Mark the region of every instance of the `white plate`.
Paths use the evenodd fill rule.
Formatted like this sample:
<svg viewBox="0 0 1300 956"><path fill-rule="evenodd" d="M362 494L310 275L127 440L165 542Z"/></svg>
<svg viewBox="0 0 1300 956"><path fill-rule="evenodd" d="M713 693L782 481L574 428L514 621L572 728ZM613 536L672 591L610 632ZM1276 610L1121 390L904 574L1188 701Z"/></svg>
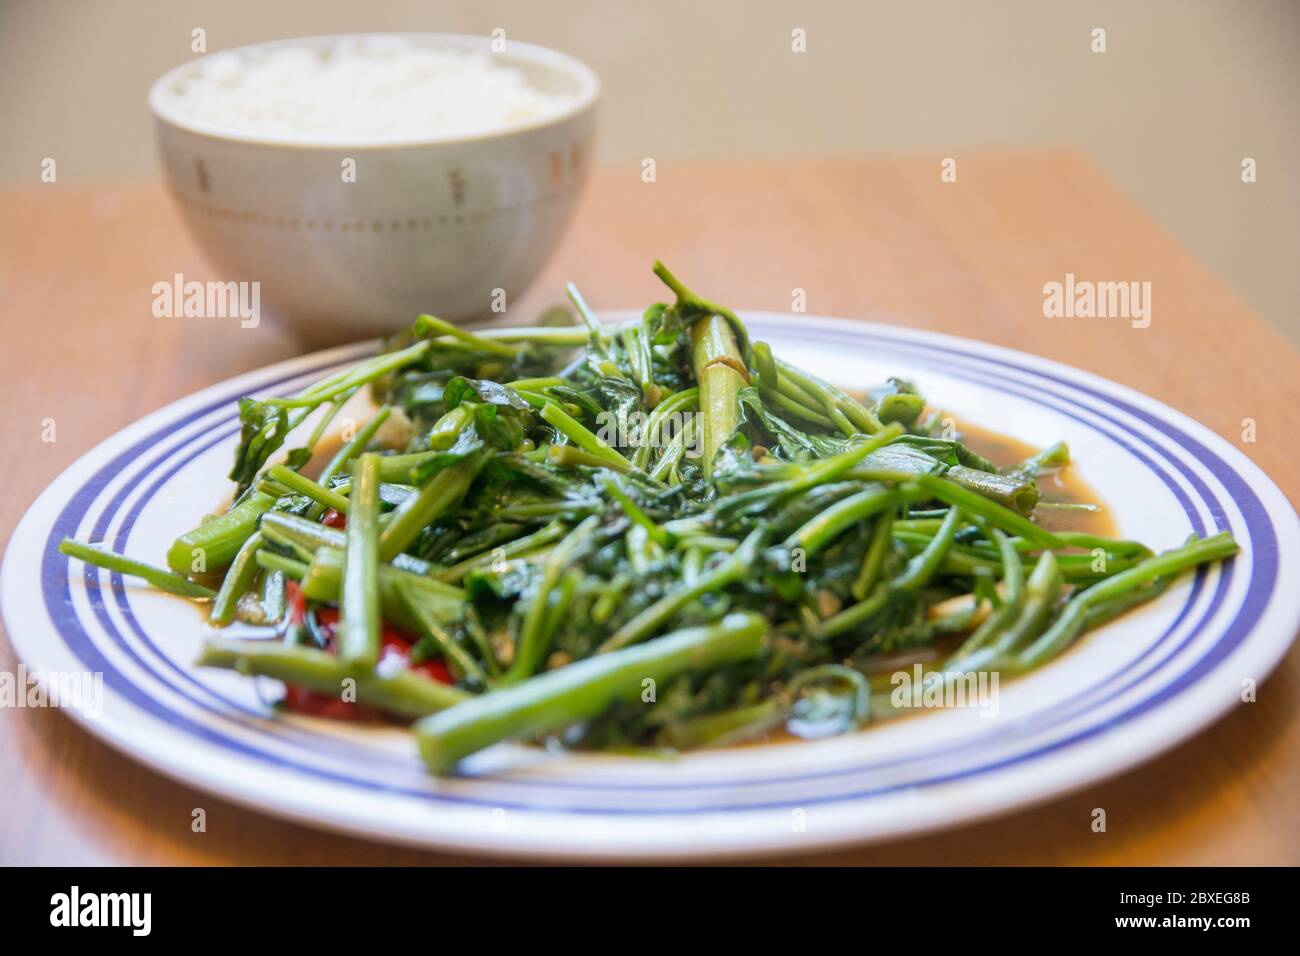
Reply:
<svg viewBox="0 0 1300 956"><path fill-rule="evenodd" d="M58 478L30 509L13 536L0 578L0 601L12 641L30 671L104 674L103 713L76 713L87 729L162 773L258 809L304 822L417 845L521 856L658 859L798 851L949 826L1047 799L1150 759L1205 726L1242 698L1244 681L1263 681L1300 628L1300 588L1280 586L1299 567L1300 521L1282 494L1243 454L1187 417L1119 385L1033 356L950 337L854 322L753 313L750 330L792 361L846 386L867 386L895 373L913 379L931 403L1034 444L1068 440L1083 477L1103 494L1124 534L1160 548L1178 545L1190 534L1230 530L1243 547L1235 561L1181 581L1157 601L1094 633L1055 663L1000 688L996 715L974 708L939 710L831 740L693 754L674 761L602 756L547 757L520 747L498 747L471 761L468 776L439 780L425 775L407 734L273 716L250 679L191 666L206 626L193 606L60 556L56 546L64 535L103 543L142 560L160 564L168 543L221 500L237 431L236 397L286 393L374 349L362 344L285 362L209 389L150 415L94 449Z"/></svg>

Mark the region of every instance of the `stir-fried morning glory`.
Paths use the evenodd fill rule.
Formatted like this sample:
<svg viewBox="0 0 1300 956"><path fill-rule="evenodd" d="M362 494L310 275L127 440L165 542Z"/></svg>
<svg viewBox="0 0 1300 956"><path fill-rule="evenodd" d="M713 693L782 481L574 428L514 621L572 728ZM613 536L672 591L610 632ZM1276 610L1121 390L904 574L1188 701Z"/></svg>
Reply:
<svg viewBox="0 0 1300 956"><path fill-rule="evenodd" d="M68 556L211 605L211 624L274 624L274 638L208 638L198 663L283 681L286 708L324 716L413 720L421 754L436 774L502 739L544 739L575 749L682 749L759 738L783 727L802 737L849 731L893 710L889 673L921 661L928 682L979 671L1019 674L1053 659L1088 630L1161 593L1179 575L1237 552L1225 533L1156 554L1140 543L1047 527L1036 518L1046 508L1087 510L1087 504L1041 501L1039 479L1070 463L1063 443L1001 470L962 442L910 384L897 379L855 395L783 360L729 309L700 297L656 263L674 301L651 305L639 320L605 327L573 286L568 290L577 314L553 308L537 328L469 331L423 315L375 356L293 395L240 402L241 437L231 474L236 496L227 508L176 539L159 569L85 543L63 542ZM331 452L322 443L344 406L370 396L376 409ZM285 444L310 428L300 447Z"/></svg>

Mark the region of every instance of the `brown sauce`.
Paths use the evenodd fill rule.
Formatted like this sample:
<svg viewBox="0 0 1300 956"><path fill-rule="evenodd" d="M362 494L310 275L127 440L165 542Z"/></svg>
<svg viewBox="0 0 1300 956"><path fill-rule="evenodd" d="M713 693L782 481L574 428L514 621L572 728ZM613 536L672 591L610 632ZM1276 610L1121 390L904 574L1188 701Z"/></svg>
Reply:
<svg viewBox="0 0 1300 956"><path fill-rule="evenodd" d="M1075 465L1071 463L1058 470L1041 472L1037 478L1041 502L1033 516L1035 521L1047 530L1077 532L1109 537L1117 537L1117 530L1112 516L1101 497L1079 475ZM957 422L958 436L968 447L1001 468L1018 464L1042 450L1008 436L979 427ZM1051 508L1051 504L1086 504L1098 506L1096 511Z"/></svg>

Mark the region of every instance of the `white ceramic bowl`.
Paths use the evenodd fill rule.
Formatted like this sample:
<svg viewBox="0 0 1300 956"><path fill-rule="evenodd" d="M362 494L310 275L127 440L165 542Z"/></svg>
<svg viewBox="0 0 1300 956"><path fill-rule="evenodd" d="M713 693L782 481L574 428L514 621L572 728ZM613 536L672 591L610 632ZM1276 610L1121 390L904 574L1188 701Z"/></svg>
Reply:
<svg viewBox="0 0 1300 956"><path fill-rule="evenodd" d="M168 72L152 86L149 96L165 176L189 227L226 281L259 282L262 312L286 323L304 341L319 343L361 338L401 328L422 311L455 321L489 314L504 293L506 304L523 291L553 250L571 215L590 162L599 82L594 72L574 58L540 47L508 40L505 51L492 54L521 72L537 90L570 98L572 105L556 116L471 136L412 138L351 146L308 145L220 128L185 116L171 90L197 67L198 59ZM488 38L445 34L402 34L410 40L442 49L490 49ZM327 36L257 44L256 49L288 44L327 49L341 38ZM344 160L355 160L355 181L344 182Z"/></svg>

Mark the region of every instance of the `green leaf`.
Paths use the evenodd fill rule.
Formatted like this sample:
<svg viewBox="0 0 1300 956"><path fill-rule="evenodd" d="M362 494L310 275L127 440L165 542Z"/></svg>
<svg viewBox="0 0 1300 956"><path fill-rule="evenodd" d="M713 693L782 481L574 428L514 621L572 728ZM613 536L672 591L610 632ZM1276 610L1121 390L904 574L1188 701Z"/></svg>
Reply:
<svg viewBox="0 0 1300 956"><path fill-rule="evenodd" d="M503 406L492 404L475 404L474 409L474 419L473 428L487 444L501 451L513 451L519 446L524 434L524 417L512 406Z"/></svg>
<svg viewBox="0 0 1300 956"><path fill-rule="evenodd" d="M229 478L237 483L240 493L250 485L272 454L281 447L289 431L288 412L283 407L260 402L248 397L241 397L238 404L241 427L240 443L236 450L235 459Z"/></svg>
<svg viewBox="0 0 1300 956"><path fill-rule="evenodd" d="M421 486L445 468L466 458L482 450L485 444L475 427L463 429L452 446L421 461L413 470L414 483Z"/></svg>
<svg viewBox="0 0 1300 956"><path fill-rule="evenodd" d="M447 384L442 395L445 410L449 411L466 401L475 401L490 405L507 407L526 412L532 407L508 386L492 381L474 379L458 376Z"/></svg>
<svg viewBox="0 0 1300 956"><path fill-rule="evenodd" d="M891 447L899 445L908 445L918 449L949 466L961 465L983 471L992 472L999 471L995 465L972 450L962 443L956 441L909 434L900 436Z"/></svg>

